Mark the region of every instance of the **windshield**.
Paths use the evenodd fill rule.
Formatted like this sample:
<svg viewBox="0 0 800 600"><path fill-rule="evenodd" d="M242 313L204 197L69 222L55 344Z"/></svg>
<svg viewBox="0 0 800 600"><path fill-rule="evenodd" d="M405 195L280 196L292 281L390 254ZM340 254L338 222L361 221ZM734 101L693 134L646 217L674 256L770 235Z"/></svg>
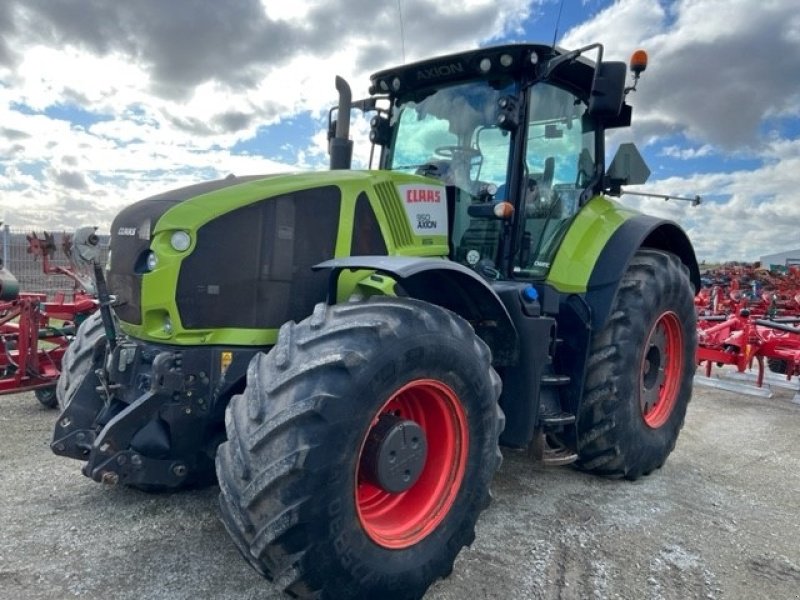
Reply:
<svg viewBox="0 0 800 600"><path fill-rule="evenodd" d="M402 103L393 113L393 141L386 157L385 168L434 177L455 188L454 212L451 233L456 260L473 265L484 257L494 260L500 233L500 222L487 221L467 232L475 220L468 215L468 207L473 204L488 202L505 195L509 164L511 136L496 126L499 98L517 93L515 86L495 87L485 81L478 81L439 89L421 99ZM468 236L471 242L465 245L461 240ZM478 251L468 254L470 249Z"/></svg>
<svg viewBox="0 0 800 600"><path fill-rule="evenodd" d="M498 99L513 92L512 86L497 90L482 81L440 89L418 101L406 101L393 113L394 139L387 156L386 168L412 173L437 177L464 190L477 193L481 184L493 184L498 187L505 183L509 157L509 137L504 131L501 136L495 125Z"/></svg>

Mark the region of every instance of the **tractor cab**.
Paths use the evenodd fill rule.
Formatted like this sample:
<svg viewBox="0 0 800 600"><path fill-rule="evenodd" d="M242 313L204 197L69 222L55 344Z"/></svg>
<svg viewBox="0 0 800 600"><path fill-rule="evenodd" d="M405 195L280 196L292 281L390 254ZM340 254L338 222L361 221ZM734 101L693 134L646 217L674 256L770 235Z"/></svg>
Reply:
<svg viewBox="0 0 800 600"><path fill-rule="evenodd" d="M496 278L501 276L503 259L515 230L519 239L511 255L513 275L522 277L544 275L565 223L577 212L580 195L586 188L594 172L594 129L583 130L582 118L587 106L572 93L545 82L522 92L518 83L494 86L481 82L470 82L437 90L425 98L401 104L396 117L394 141L384 156L383 167L442 179L452 190L451 258ZM503 114L500 104L510 104L524 96L529 105L527 122L515 129L498 125L498 117ZM520 170L514 168L517 137L524 143Z"/></svg>
<svg viewBox="0 0 800 600"><path fill-rule="evenodd" d="M372 78L372 98L354 105L379 111L372 121L371 141L381 147L379 168L435 178L447 185L449 208L450 258L474 269L488 279L543 279L547 275L560 242L581 206L609 185L604 173L604 129L630 124L630 107L624 104L626 70L624 63L602 62L602 47L596 44L570 53L546 46L525 44L504 46L449 56L378 72ZM597 64L585 59L582 54L597 51ZM387 108L378 109L380 99Z"/></svg>

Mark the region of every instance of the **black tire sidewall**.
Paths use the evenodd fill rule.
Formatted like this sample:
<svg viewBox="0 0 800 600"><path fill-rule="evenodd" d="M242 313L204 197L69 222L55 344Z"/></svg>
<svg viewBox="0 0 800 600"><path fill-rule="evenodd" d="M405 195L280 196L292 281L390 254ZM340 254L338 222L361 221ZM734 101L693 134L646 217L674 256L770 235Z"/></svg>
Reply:
<svg viewBox="0 0 800 600"><path fill-rule="evenodd" d="M674 447L685 417L692 390L696 355L696 319L693 290L686 268L674 254L643 248L632 259L619 285L610 316L605 326L597 331L593 339L582 402L579 408L577 422L579 467L605 476L635 479L662 466ZM666 313L674 313L681 335L679 346L682 353L674 404L665 422L656 428L645 423L640 400L642 372L649 339L656 323Z"/></svg>
<svg viewBox="0 0 800 600"><path fill-rule="evenodd" d="M768 358L767 365L770 371L777 374L786 374L788 370L788 361L782 359Z"/></svg>
<svg viewBox="0 0 800 600"><path fill-rule="evenodd" d="M79 327L75 337L69 345L62 358L61 371L56 387L56 401L59 409L63 411L71 402L80 389L93 390L100 383L93 370L101 363L102 357L98 347L100 343L105 341L105 334L100 313L96 311L84 320Z"/></svg>
<svg viewBox="0 0 800 600"><path fill-rule="evenodd" d="M309 521L322 528L311 534L312 538L328 540L312 550L309 560L328 562L327 585L339 578L342 597L349 597L348 586L359 580L358 594L366 593L370 590L402 589L412 597L416 595L412 590L423 591L438 574L436 566L444 561L451 562L461 547L471 541L472 524L483 507L483 490L487 489L495 468L486 468L494 459L498 435L489 380L482 372L486 368L471 354L453 348L454 341L440 336L414 336L379 353L353 380L355 395L363 400L363 412L347 415L338 414L337 407L330 406L326 418L338 422L328 433L343 451L337 461L342 466L326 474L319 499L314 505L319 514L311 515ZM449 512L433 532L410 548L399 550L381 547L368 537L360 524L355 503L357 461L361 446L376 414L390 397L405 384L416 379L431 379L444 383L456 393L466 416L470 442L464 475L460 489Z"/></svg>
<svg viewBox="0 0 800 600"><path fill-rule="evenodd" d="M691 391L695 350L691 333L686 326L694 323L694 309L674 289L654 303L643 302L640 322L633 328L634 332L630 343L622 345L623 364L631 364L631 376L618 379L620 397L634 399L623 404L624 409L620 416L626 420L625 428L630 446L639 449L639 458L631 471L647 473L660 466L673 448L680 429L683 424ZM640 384L649 335L658 319L667 312L675 313L681 328L682 365L674 404L665 423L654 429L645 422L641 407Z"/></svg>
<svg viewBox="0 0 800 600"><path fill-rule="evenodd" d="M55 387L51 387L47 388L43 388L35 390L35 395L40 404L44 407L52 409L58 407L58 402Z"/></svg>

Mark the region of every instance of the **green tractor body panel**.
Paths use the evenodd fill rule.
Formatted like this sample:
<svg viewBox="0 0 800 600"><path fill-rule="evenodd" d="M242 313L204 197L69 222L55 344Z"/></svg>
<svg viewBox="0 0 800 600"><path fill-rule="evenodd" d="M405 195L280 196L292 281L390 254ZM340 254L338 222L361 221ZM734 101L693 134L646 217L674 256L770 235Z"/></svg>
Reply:
<svg viewBox="0 0 800 600"><path fill-rule="evenodd" d="M558 250L546 280L551 285L561 293L586 293L591 276L599 257L609 240L625 221L640 214L639 212L622 206L617 202L602 196L596 196L585 205L575 217Z"/></svg>
<svg viewBox="0 0 800 600"><path fill-rule="evenodd" d="M115 275L115 264L110 267L112 284L127 278L128 285L114 285L121 302L140 306L136 312L117 311L123 332L137 339L183 346L206 345L266 346L274 344L282 319L273 319L272 326L264 326L264 319L254 318L250 327L238 317L232 304L230 318L211 319L212 327L186 316L206 295L210 301L226 302L226 288L256 288L253 279L266 281L258 292L267 297L268 271L277 269L268 253L294 255L294 259L280 266L285 272L274 280L288 281L298 270L309 271L314 262L356 254L375 254L427 257L446 257L449 251L445 187L438 182L418 176L384 171L329 171L314 173L276 175L235 183L176 202L162 214L145 217L151 224L128 223L126 210L115 220L112 236L115 242L122 239L121 233L136 231L136 238L151 238L141 245L137 274ZM344 300L360 286L369 294L391 292L391 282L364 281L371 271L342 273L336 298ZM204 239L204 229L242 210L242 218L229 217L245 229L260 218L265 223L253 236L231 227L225 239L215 239L211 248L198 248L199 241ZM306 254L298 245L301 225L321 218L328 217L321 225L331 243ZM196 276L190 283L182 282L182 268L188 271L195 252L203 253L208 266L191 265ZM190 242L186 250L176 250L170 241L175 232L187 232ZM260 268L237 277L225 274L242 269L245 263L260 261ZM313 302L324 300L317 285L317 294L304 304L308 310ZM145 267L149 252L156 256L154 269ZM329 206L327 214L310 211L317 204ZM125 297L125 289L133 291L141 289L137 299ZM266 248L270 236L285 241ZM213 246L226 257L215 262ZM142 220L141 210L132 205L138 221ZM312 236L306 245L314 245L318 236ZM365 248L353 247L364 242Z"/></svg>

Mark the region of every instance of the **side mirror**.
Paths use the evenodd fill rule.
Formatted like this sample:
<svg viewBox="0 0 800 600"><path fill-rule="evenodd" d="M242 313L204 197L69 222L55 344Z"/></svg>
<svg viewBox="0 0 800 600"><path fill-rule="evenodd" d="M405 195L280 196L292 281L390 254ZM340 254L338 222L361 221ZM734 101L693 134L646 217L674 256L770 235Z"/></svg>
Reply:
<svg viewBox="0 0 800 600"><path fill-rule="evenodd" d="M609 187L612 194L619 195L621 185L636 185L645 183L649 177L650 171L643 158L636 147L634 143L625 143L620 145L610 165L606 174L607 187Z"/></svg>
<svg viewBox="0 0 800 600"><path fill-rule="evenodd" d="M625 84L627 72L627 65L623 62L601 62L597 66L588 109L589 114L596 117L615 117L620 114L625 94Z"/></svg>

